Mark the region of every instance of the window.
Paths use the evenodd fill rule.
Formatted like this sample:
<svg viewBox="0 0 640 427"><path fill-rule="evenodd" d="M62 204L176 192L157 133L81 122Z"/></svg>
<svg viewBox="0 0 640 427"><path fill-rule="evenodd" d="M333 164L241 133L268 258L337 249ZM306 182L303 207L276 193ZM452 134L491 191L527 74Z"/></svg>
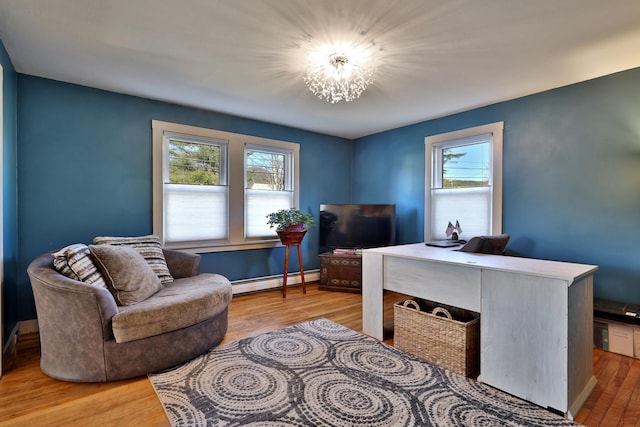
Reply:
<svg viewBox="0 0 640 427"><path fill-rule="evenodd" d="M209 138L200 138L163 131L163 189L164 211L164 242L169 245L185 242L196 242L200 240L223 242L228 239L228 180L226 168L227 149L228 141Z"/></svg>
<svg viewBox="0 0 640 427"><path fill-rule="evenodd" d="M451 233L450 222L454 227L459 224L460 238L467 240L477 235L500 234L502 229L502 141L503 121L493 124L432 136L425 138L425 241L447 239Z"/></svg>
<svg viewBox="0 0 640 427"><path fill-rule="evenodd" d="M165 246L169 248L192 249L198 252L245 249L276 246L279 241L275 232L266 223L266 215L275 210L298 206L298 168L299 144L158 121L153 121L154 233L160 236Z"/></svg>
<svg viewBox="0 0 640 427"><path fill-rule="evenodd" d="M267 147L247 145L245 149L245 198L247 231L246 236L248 240L273 235L273 231L266 223L265 217L270 213L276 210L289 208L294 206L293 199L294 195L291 176L293 152L276 149L271 149Z"/></svg>

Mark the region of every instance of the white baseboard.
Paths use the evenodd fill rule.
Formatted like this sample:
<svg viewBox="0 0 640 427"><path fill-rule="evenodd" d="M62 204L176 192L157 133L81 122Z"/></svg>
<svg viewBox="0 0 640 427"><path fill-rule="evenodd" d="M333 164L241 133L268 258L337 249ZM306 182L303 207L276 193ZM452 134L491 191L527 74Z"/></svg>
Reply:
<svg viewBox="0 0 640 427"><path fill-rule="evenodd" d="M22 335L32 333L38 333L39 329L37 319L18 322L10 333L2 351L2 365L4 370L6 366L9 366L12 359L16 356L17 344L18 341Z"/></svg>
<svg viewBox="0 0 640 427"><path fill-rule="evenodd" d="M9 335L9 338L6 343L3 350L3 355L5 356L12 353L11 347L15 347L20 336L27 334L39 332L39 328L37 319L33 319L31 320L23 321L19 321Z"/></svg>
<svg viewBox="0 0 640 427"><path fill-rule="evenodd" d="M234 295L235 295L279 288L282 288L283 276L281 275L256 278L232 281L232 290ZM296 286L301 284L301 279L299 271L294 273L288 273L287 286ZM305 271L305 282L319 281L319 270L312 270L310 271Z"/></svg>
<svg viewBox="0 0 640 427"><path fill-rule="evenodd" d="M18 322L18 336L25 335L23 334L35 333L39 331L39 328L37 319L34 319L30 320Z"/></svg>
<svg viewBox="0 0 640 427"><path fill-rule="evenodd" d="M582 391L575 400L570 406L567 414L566 415L569 420L574 420L575 417L586 402L588 398L597 385L597 381L596 377L592 375Z"/></svg>
<svg viewBox="0 0 640 427"><path fill-rule="evenodd" d="M9 366L12 359L16 353L17 340L18 334L18 323L10 333L2 352L2 370L5 370L7 366Z"/></svg>

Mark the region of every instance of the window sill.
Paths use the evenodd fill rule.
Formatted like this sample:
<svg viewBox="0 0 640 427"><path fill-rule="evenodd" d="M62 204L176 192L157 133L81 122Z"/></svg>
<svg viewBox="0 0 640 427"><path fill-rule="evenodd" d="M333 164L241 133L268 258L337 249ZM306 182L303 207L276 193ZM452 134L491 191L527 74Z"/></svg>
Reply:
<svg viewBox="0 0 640 427"><path fill-rule="evenodd" d="M211 244L201 246L197 246L177 243L164 245L166 249L179 250L191 253L196 253L200 254L205 253L209 253L246 250L271 248L283 246L282 245L279 239L272 239L268 240L263 240L239 243Z"/></svg>

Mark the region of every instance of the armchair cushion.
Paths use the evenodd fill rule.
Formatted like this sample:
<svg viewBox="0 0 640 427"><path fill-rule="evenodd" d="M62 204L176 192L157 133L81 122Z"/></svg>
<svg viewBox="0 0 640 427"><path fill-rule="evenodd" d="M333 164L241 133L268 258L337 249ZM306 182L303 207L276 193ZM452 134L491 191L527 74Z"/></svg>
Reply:
<svg viewBox="0 0 640 427"><path fill-rule="evenodd" d="M102 288L107 289L107 285L103 277L97 268L90 254L88 246L80 243L70 245L61 249L53 254L54 259L53 264L57 271L69 278L97 286Z"/></svg>
<svg viewBox="0 0 640 427"><path fill-rule="evenodd" d="M224 311L230 303L232 296L231 287L228 280L219 274L204 273L191 278L177 279L170 285L165 287L150 298L135 305L118 308L119 312L112 319L113 332L116 342L121 343L149 337L195 325Z"/></svg>
<svg viewBox="0 0 640 427"><path fill-rule="evenodd" d="M90 245L89 249L99 269L102 273L107 283L108 288L112 292L117 304L125 306L135 304L145 300L160 290L162 286L159 278L139 252L132 248L125 246L101 245Z"/></svg>
<svg viewBox="0 0 640 427"><path fill-rule="evenodd" d="M101 245L106 244L110 245L127 246L134 248L140 253L149 264L158 277L163 285L171 283L173 279L166 262L161 246L159 237L154 235L145 235L147 236L129 237L107 237L103 236L95 237L93 241L95 245Z"/></svg>

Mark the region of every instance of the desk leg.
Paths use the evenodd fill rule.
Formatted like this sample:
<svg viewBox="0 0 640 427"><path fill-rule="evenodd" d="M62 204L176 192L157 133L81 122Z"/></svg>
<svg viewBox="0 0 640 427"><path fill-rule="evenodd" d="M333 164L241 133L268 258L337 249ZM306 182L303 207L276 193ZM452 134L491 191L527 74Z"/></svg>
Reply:
<svg viewBox="0 0 640 427"><path fill-rule="evenodd" d="M287 280L288 274L289 254L290 246L286 244L285 253L285 262L284 266L283 285L283 298L286 298Z"/></svg>
<svg viewBox="0 0 640 427"><path fill-rule="evenodd" d="M384 283L383 258L382 254L372 253L364 251L362 262L362 306L363 312L362 316L363 322L363 332L379 340L383 340L383 325L384 321L383 304L383 287Z"/></svg>
<svg viewBox="0 0 640 427"><path fill-rule="evenodd" d="M300 270L302 286L303 290L303 294L306 294L306 286L304 276L304 272L302 254L301 245L297 245L298 255Z"/></svg>

